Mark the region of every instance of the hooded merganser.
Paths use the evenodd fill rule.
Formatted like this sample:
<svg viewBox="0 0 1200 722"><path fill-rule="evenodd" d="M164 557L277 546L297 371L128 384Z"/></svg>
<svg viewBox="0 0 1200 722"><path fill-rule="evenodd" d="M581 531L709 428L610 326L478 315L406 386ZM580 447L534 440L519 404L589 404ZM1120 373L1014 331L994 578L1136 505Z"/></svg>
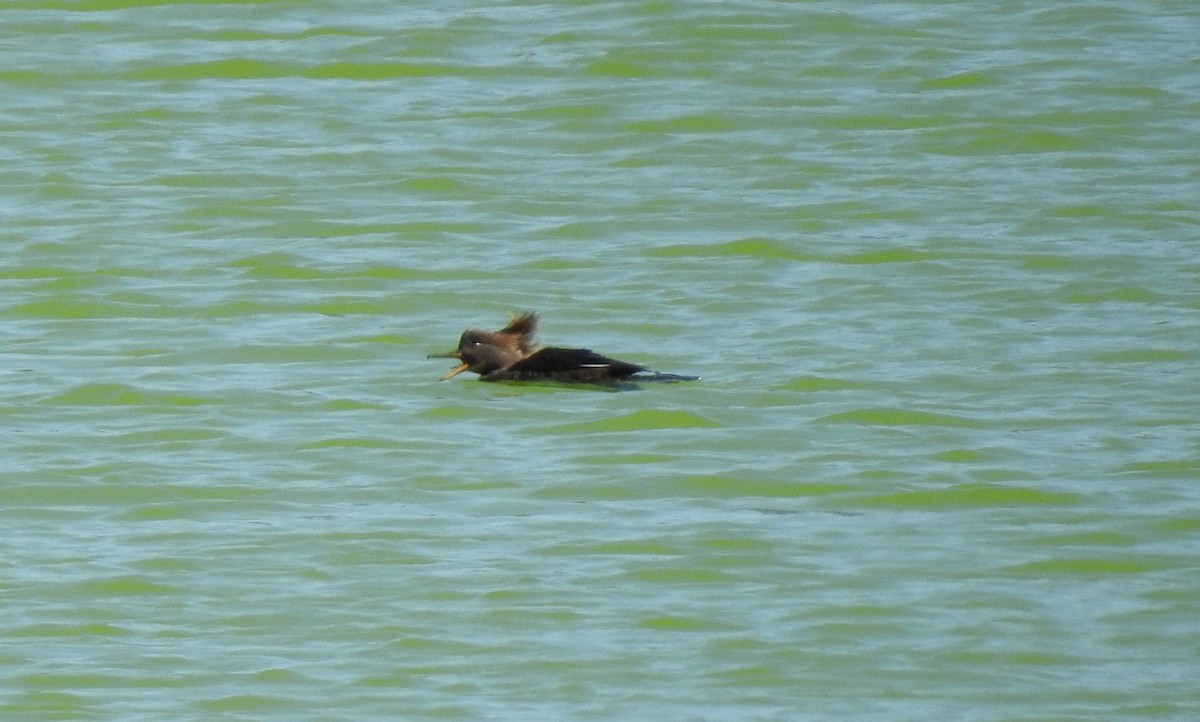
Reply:
<svg viewBox="0 0 1200 722"><path fill-rule="evenodd" d="M626 381L691 381L699 377L654 372L642 366L605 357L590 350L538 346L533 340L538 320L536 313L530 312L515 317L504 329L494 332L471 328L462 334L457 349L449 353L431 354L428 358L456 358L463 362L442 379L447 380L467 370L479 375L483 381L550 381L564 383L609 384Z"/></svg>

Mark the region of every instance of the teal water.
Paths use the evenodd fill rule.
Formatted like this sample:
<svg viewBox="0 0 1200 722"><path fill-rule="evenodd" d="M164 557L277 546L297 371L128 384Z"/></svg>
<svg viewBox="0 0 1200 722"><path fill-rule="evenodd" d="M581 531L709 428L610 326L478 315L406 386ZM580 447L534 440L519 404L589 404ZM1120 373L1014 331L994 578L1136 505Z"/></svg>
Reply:
<svg viewBox="0 0 1200 722"><path fill-rule="evenodd" d="M1193 720L1199 715L1200 525L1200 76L1195 71L1200 12L1193 2L941 3L396 3L18 0L0 5L0 289L0 717L16 720L406 719L417 720ZM520 309L540 310L544 342L580 346L704 381L618 392L438 380L451 364L425 355L451 348L466 326L495 328Z"/></svg>

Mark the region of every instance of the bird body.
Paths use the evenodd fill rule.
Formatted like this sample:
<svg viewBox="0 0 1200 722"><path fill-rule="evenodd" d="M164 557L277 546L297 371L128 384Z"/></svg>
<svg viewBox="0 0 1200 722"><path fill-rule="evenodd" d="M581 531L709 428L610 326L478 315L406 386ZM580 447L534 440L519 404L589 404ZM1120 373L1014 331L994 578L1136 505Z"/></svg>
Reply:
<svg viewBox="0 0 1200 722"><path fill-rule="evenodd" d="M673 381L696 380L696 377L657 373L640 365L609 358L588 349L541 347L534 342L537 324L537 314L531 312L515 317L505 328L494 332L470 328L462 334L458 347L454 351L429 357L458 358L462 363L442 379L449 379L465 371L477 373L483 381L550 381L562 383L610 384L626 381Z"/></svg>

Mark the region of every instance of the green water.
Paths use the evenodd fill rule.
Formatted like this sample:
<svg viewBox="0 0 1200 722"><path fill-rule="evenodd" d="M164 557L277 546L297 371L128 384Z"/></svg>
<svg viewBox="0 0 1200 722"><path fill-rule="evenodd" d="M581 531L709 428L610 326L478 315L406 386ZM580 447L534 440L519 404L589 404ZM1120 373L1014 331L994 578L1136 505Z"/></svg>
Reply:
<svg viewBox="0 0 1200 722"><path fill-rule="evenodd" d="M496 3L60 1L0 5L0 289L0 718L18 720L618 720L1193 720L1199 715L1200 523L1200 77L1194 71L1200 12L1193 2L965 4L772 2L500 4ZM438 380L452 364L426 355L451 348L466 326L496 328L521 309L540 310L544 342L583 347L703 381L617 392Z"/></svg>

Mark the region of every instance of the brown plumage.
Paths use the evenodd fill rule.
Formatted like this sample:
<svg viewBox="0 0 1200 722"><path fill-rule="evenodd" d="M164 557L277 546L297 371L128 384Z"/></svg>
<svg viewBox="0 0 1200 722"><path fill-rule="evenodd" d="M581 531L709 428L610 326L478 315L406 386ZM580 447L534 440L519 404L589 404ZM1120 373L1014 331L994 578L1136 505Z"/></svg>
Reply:
<svg viewBox="0 0 1200 722"><path fill-rule="evenodd" d="M552 381L566 383L609 384L627 380L664 381L696 380L692 377L652 372L642 366L605 357L588 349L542 348L534 342L538 318L534 312L518 315L503 329L493 332L471 328L462 334L457 348L452 352L430 355L430 358L455 358L463 362L442 379L449 379L465 371L476 373L485 381Z"/></svg>

